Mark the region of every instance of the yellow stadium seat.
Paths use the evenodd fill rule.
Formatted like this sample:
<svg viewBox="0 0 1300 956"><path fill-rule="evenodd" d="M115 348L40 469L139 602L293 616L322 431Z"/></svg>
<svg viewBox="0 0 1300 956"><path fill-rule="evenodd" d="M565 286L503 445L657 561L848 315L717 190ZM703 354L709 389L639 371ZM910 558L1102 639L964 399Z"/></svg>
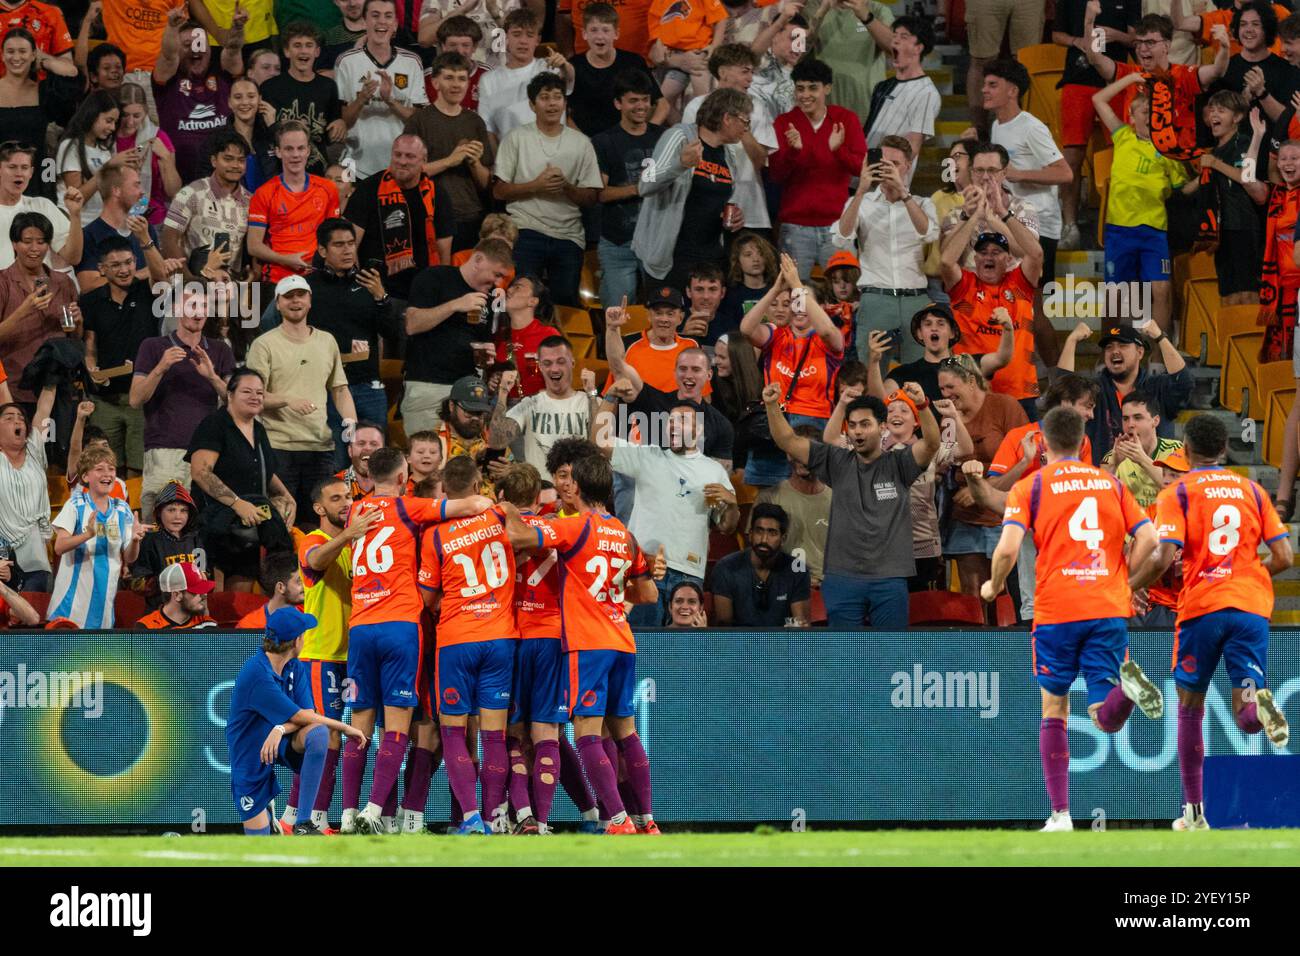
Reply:
<svg viewBox="0 0 1300 956"><path fill-rule="evenodd" d="M596 387L602 391L609 374L608 361L592 356L575 359L575 365L573 383L575 389L581 389L581 371L588 369L592 370L595 375Z"/></svg>
<svg viewBox="0 0 1300 956"><path fill-rule="evenodd" d="M1267 395L1265 403L1266 409L1263 430L1263 447L1262 456L1265 462L1280 468L1287 421L1291 408L1296 396L1296 389L1292 387L1285 389L1277 389Z"/></svg>
<svg viewBox="0 0 1300 956"><path fill-rule="evenodd" d="M1263 342L1264 332L1239 332L1228 337L1224 346L1224 363L1220 379L1220 405L1238 414L1243 414L1243 391L1252 392L1256 389L1254 372L1259 349Z"/></svg>
<svg viewBox="0 0 1300 956"><path fill-rule="evenodd" d="M1227 339L1238 333L1259 331L1258 319L1259 307L1256 304L1221 306L1211 319L1221 349L1226 348Z"/></svg>
<svg viewBox="0 0 1300 956"><path fill-rule="evenodd" d="M595 358L595 334L575 332L566 334L567 339L572 347L575 359Z"/></svg>
<svg viewBox="0 0 1300 956"><path fill-rule="evenodd" d="M1030 88L1025 98L1025 108L1048 126L1057 142L1061 140L1060 117L1060 91L1055 87L1064 72L1066 48L1055 44L1034 44L1020 49L1015 55L1029 73L1031 79Z"/></svg>
<svg viewBox="0 0 1300 956"><path fill-rule="evenodd" d="M1113 149L1107 148L1095 152L1092 156L1092 170L1091 183L1099 197L1097 235L1098 246L1104 246L1104 228L1110 176L1113 159Z"/></svg>
<svg viewBox="0 0 1300 956"><path fill-rule="evenodd" d="M1218 278L1213 254L1208 252L1200 251L1191 254L1189 260L1190 278Z"/></svg>
<svg viewBox="0 0 1300 956"><path fill-rule="evenodd" d="M580 276L579 294L584 306L588 308L600 308L601 304L599 296L599 282L598 278L600 267L598 255L594 249L585 253Z"/></svg>
<svg viewBox="0 0 1300 956"><path fill-rule="evenodd" d="M408 448L407 438L402 421L396 417L399 405L395 403L389 407L388 422L388 436L387 441L390 446L402 448Z"/></svg>
<svg viewBox="0 0 1300 956"><path fill-rule="evenodd" d="M132 510L139 510L141 505L142 487L142 477L137 476L133 477L128 477L125 481L127 489L129 504ZM143 516L147 524L152 521L152 516Z"/></svg>
<svg viewBox="0 0 1300 956"><path fill-rule="evenodd" d="M1199 357L1204 351L1204 361L1210 365L1220 365L1222 361L1221 349L1214 331L1213 318L1220 308L1220 300L1217 279L1213 277L1194 277L1188 279L1183 288L1182 305L1182 350L1191 355Z"/></svg>
<svg viewBox="0 0 1300 956"><path fill-rule="evenodd" d="M567 337L572 334L594 335L590 314L587 309L556 305L555 310L555 323L558 327Z"/></svg>
<svg viewBox="0 0 1300 956"><path fill-rule="evenodd" d="M629 305L627 320L623 330L625 336L641 333L649 328L648 308L643 305Z"/></svg>
<svg viewBox="0 0 1300 956"><path fill-rule="evenodd" d="M1262 421L1266 418L1268 398L1273 392L1296 387L1292 360L1283 360L1258 364L1255 369L1255 385L1250 394L1250 417Z"/></svg>

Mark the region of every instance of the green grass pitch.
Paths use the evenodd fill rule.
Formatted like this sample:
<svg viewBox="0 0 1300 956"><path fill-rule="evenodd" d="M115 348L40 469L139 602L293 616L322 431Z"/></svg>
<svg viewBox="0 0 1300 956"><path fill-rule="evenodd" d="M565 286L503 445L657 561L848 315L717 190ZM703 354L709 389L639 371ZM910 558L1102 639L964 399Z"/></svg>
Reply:
<svg viewBox="0 0 1300 956"><path fill-rule="evenodd" d="M0 866L384 866L611 866L785 866L1143 866L1292 865L1300 858L1300 829L1183 833L1159 830L1079 831L1061 834L1001 830L889 831L818 831L814 828L802 833L678 833L657 837L601 837L566 835L532 838L496 836L473 838L418 836L289 838L247 838L236 835L184 835L180 837L0 837Z"/></svg>

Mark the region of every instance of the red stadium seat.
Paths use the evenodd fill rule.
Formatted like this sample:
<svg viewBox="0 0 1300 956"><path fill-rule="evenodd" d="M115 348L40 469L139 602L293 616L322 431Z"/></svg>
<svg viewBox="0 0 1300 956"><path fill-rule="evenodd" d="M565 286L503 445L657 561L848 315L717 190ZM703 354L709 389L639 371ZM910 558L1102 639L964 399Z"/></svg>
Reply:
<svg viewBox="0 0 1300 956"><path fill-rule="evenodd" d="M909 604L909 626L929 625L985 624L985 612L983 602L977 596L945 591L920 591L911 593Z"/></svg>
<svg viewBox="0 0 1300 956"><path fill-rule="evenodd" d="M821 588L813 588L811 592L809 616L811 625L826 625L828 622L828 615L825 606Z"/></svg>
<svg viewBox="0 0 1300 956"><path fill-rule="evenodd" d="M142 596L132 591L119 589L115 596L114 607L115 626L122 628L132 628L147 612L146 602Z"/></svg>
<svg viewBox="0 0 1300 956"><path fill-rule="evenodd" d="M1017 616L1014 604L1009 594L1005 592L999 595L995 603L997 626L1001 628L1016 626L1017 622Z"/></svg>
<svg viewBox="0 0 1300 956"><path fill-rule="evenodd" d="M214 591L209 594L208 599L209 614L223 627L233 626L244 616L265 604L267 600L265 595L234 591Z"/></svg>
<svg viewBox="0 0 1300 956"><path fill-rule="evenodd" d="M20 592L22 597L37 611L40 616L42 622L46 622L49 604L51 595L45 592Z"/></svg>

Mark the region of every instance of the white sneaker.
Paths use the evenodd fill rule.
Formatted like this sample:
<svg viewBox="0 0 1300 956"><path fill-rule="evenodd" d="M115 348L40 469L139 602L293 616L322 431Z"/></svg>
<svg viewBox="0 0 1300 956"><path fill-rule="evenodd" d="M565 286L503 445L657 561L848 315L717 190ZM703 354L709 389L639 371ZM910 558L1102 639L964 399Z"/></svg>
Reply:
<svg viewBox="0 0 1300 956"><path fill-rule="evenodd" d="M1069 810L1065 811L1054 811L1039 832L1060 832L1073 830L1073 825Z"/></svg>
<svg viewBox="0 0 1300 956"><path fill-rule="evenodd" d="M406 810L401 832L404 834L421 834L426 832L425 828L424 815L422 811Z"/></svg>
<svg viewBox="0 0 1300 956"><path fill-rule="evenodd" d="M355 816L355 830L356 834L382 835L387 832L386 826L378 816L373 816L362 810Z"/></svg>
<svg viewBox="0 0 1300 956"><path fill-rule="evenodd" d="M401 832L401 828L395 816L380 816L380 824L382 828L381 832L388 834L396 834Z"/></svg>
<svg viewBox="0 0 1300 956"><path fill-rule="evenodd" d="M357 832L356 824L356 820L358 816L358 810L354 808L350 808L342 810L342 819L339 832L343 834L353 834Z"/></svg>
<svg viewBox="0 0 1300 956"><path fill-rule="evenodd" d="M1257 715L1269 739L1275 746L1285 747L1289 739L1289 729L1287 720L1280 707L1276 703L1270 690L1263 689L1256 692L1256 699Z"/></svg>
<svg viewBox="0 0 1300 956"><path fill-rule="evenodd" d="M490 833L495 834L511 834L512 828L509 818L508 812L500 812L494 815L488 828Z"/></svg>
<svg viewBox="0 0 1300 956"><path fill-rule="evenodd" d="M1133 701L1148 718L1159 721L1162 717L1164 704L1162 692L1145 674L1135 660L1124 661L1120 668L1121 690L1127 698Z"/></svg>
<svg viewBox="0 0 1300 956"><path fill-rule="evenodd" d="M1077 223L1064 224L1057 245L1058 250L1075 250L1080 248L1081 244L1081 234Z"/></svg>
<svg viewBox="0 0 1300 956"><path fill-rule="evenodd" d="M1174 820L1171 827L1175 831L1201 831L1210 829L1202 811L1197 813L1193 804L1184 804L1184 815Z"/></svg>

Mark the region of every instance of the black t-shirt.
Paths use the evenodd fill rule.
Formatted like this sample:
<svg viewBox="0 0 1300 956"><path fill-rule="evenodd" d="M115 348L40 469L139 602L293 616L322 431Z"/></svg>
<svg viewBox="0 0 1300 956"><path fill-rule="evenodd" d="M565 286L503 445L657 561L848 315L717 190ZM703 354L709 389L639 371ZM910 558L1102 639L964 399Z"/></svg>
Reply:
<svg viewBox="0 0 1300 956"><path fill-rule="evenodd" d="M1211 186L1216 190L1220 230L1260 230L1263 226L1263 213L1250 197L1243 186L1223 175L1215 173L1211 176ZM1229 166L1239 166L1248 152L1252 135L1245 121L1235 138L1213 150L1214 155Z"/></svg>
<svg viewBox="0 0 1300 956"><path fill-rule="evenodd" d="M260 87L261 98L277 109L277 121L298 120L309 128L312 151L307 168L310 173L324 175L326 167L325 151L328 145L326 129L331 122L342 117L342 104L335 81L317 74L308 82L298 81L286 71L265 81Z"/></svg>
<svg viewBox="0 0 1300 956"><path fill-rule="evenodd" d="M692 182L686 201L680 229L674 251L674 258L684 256L703 259L720 258L722 254L722 216L725 206L730 200L734 184L724 145L710 146L702 142L702 159L693 172Z"/></svg>
<svg viewBox="0 0 1300 956"><path fill-rule="evenodd" d="M723 413L708 402L704 402L704 454L710 458L731 459L734 441L734 430L732 424ZM643 412L648 415L656 413L669 414L677 400L676 393L665 392L644 384L636 398L629 405L629 413Z"/></svg>
<svg viewBox="0 0 1300 956"><path fill-rule="evenodd" d="M191 530L177 537L161 528L145 533L141 543L137 560L131 567L131 577L138 579L155 579L167 565L182 562L201 564L202 560L197 531ZM146 604L150 610L155 610L165 602L166 594L157 590L155 584L146 596Z"/></svg>
<svg viewBox="0 0 1300 956"><path fill-rule="evenodd" d="M939 363L928 362L924 357L912 362L898 366L886 373L885 377L892 380L900 386L909 381L916 382L922 389L928 399L932 402L943 398L938 381Z"/></svg>
<svg viewBox="0 0 1300 956"><path fill-rule="evenodd" d="M159 319L154 313L154 298L149 281L136 278L128 289L125 299L119 304L112 299L111 286L106 284L80 296L79 301L85 331L95 334L97 367L104 369L119 366L129 360L134 362L143 341L158 335ZM99 394L124 394L129 392L133 376L128 374L111 378L106 385L96 386Z"/></svg>
<svg viewBox="0 0 1300 956"><path fill-rule="evenodd" d="M1221 90L1243 91L1246 73L1257 66L1263 71L1266 92L1285 107L1289 106L1292 95L1300 86L1300 71L1293 67L1283 58L1271 52L1263 61L1249 62L1240 54L1230 57L1226 73L1211 85L1208 92L1212 94ZM1249 131L1249 120L1242 122L1242 129Z"/></svg>
<svg viewBox="0 0 1300 956"><path fill-rule="evenodd" d="M431 330L410 336L406 342L405 379L412 381L449 385L463 377L476 373L471 342L491 342L490 295L487 303L471 324L470 317L463 313L456 313ZM414 308L429 308L444 304L474 291L464 279L458 267L438 266L425 269L412 281L408 305Z"/></svg>
<svg viewBox="0 0 1300 956"><path fill-rule="evenodd" d="M365 231L358 252L358 261L363 268L370 259L385 260L383 223L389 218L400 214L404 221L407 212L396 206L387 209L381 218L379 210L379 189L383 173L378 173L361 181L347 204L345 217ZM416 266L386 277L385 288L400 298L408 298L412 283L422 267L429 262L425 225L427 214L418 186L403 191L410 217L409 229ZM435 238L449 237L454 233L455 224L449 196L434 187L434 226Z"/></svg>
<svg viewBox="0 0 1300 956"><path fill-rule="evenodd" d="M810 600L811 584L809 571L794 571L792 555L783 552L778 555L774 566L765 582L760 580L753 567L749 549L725 556L717 562L712 572L710 589L714 595L729 598L732 603L732 626L756 628L782 628L791 614L792 603Z"/></svg>
<svg viewBox="0 0 1300 956"><path fill-rule="evenodd" d="M205 450L217 452L217 458L211 473L240 498L268 495L272 479L276 475L277 459L261 421L253 420L254 442L252 446L235 423L228 410L219 409L203 419L194 431L185 459L190 462L195 451ZM191 490L199 511L213 502L196 482ZM265 474L265 493L263 482Z"/></svg>
<svg viewBox="0 0 1300 956"><path fill-rule="evenodd" d="M652 157L656 145L665 127L649 124L645 132L634 136L617 124L593 137L592 142L601 173L608 177L608 186L623 186L640 181L644 160ZM601 203L601 236L609 242L619 245L631 243L642 201L638 195L614 203Z"/></svg>
<svg viewBox="0 0 1300 956"><path fill-rule="evenodd" d="M1143 14L1141 0L1101 0L1102 9L1094 21L1094 27L1109 27L1123 32L1136 26ZM1066 54L1066 67L1057 88L1067 84L1100 87L1107 85L1078 48L1069 47ZM1057 0L1054 30L1075 37L1084 37L1084 29L1087 0ZM1127 62L1131 48L1123 44L1107 42L1103 53L1116 62Z"/></svg>
<svg viewBox="0 0 1300 956"><path fill-rule="evenodd" d="M576 55L570 59L575 73L573 92L569 95L567 105L570 116L580 131L590 138L620 123L620 113L614 105L613 91L615 78L626 69L641 72L651 80L651 102L653 107L661 97L659 87L642 58L634 53L620 49L615 51L615 58L609 67L599 68L589 64L586 53Z"/></svg>
<svg viewBox="0 0 1300 956"><path fill-rule="evenodd" d="M751 288L742 284L728 287L720 304L713 324L718 326L720 330L719 334L738 328L745 315L770 289L770 284L759 288Z"/></svg>

